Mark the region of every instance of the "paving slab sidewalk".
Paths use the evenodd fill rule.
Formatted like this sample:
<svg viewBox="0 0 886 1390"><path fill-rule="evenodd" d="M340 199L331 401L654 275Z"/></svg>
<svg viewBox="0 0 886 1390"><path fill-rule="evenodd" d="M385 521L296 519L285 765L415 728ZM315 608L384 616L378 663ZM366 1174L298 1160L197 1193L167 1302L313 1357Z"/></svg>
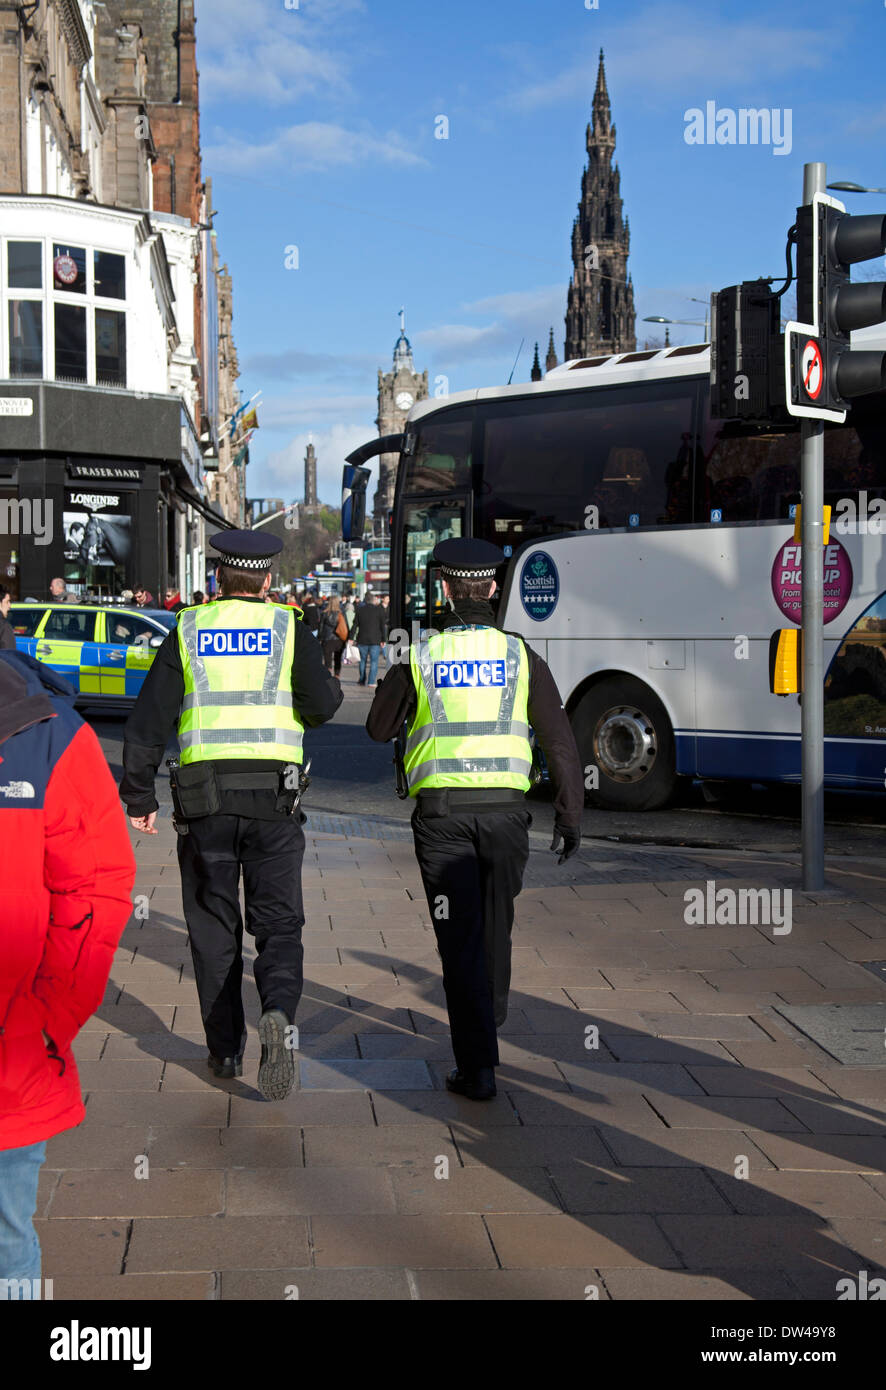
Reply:
<svg viewBox="0 0 886 1390"><path fill-rule="evenodd" d="M163 816L157 838L136 837L138 911L124 933L104 1002L75 1043L88 1109L83 1126L51 1140L37 1207L45 1270L57 1299L778 1299L835 1298L837 1279L886 1272L886 983L886 881L877 866L840 858L822 895L800 894L797 865L786 857L592 843L559 871L542 838L534 836L527 885L518 902L511 1009L502 1033L497 1099L483 1106L449 1095L443 1084L450 1061L439 961L407 829L381 820L317 817L305 827L305 994L299 1014L299 1086L285 1103L266 1103L256 1089L258 1007L247 946L248 1045L242 1080L219 1082L208 1072L178 883L174 829ZM793 889L792 931L778 936L767 923L694 922L684 895L711 880L718 889ZM841 1046L862 1037L857 1064Z"/></svg>

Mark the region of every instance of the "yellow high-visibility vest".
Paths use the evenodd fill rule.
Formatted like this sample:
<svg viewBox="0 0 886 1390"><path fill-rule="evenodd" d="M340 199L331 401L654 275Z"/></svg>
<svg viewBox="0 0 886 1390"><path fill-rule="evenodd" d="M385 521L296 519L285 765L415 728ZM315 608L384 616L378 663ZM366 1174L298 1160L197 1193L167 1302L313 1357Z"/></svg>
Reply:
<svg viewBox="0 0 886 1390"><path fill-rule="evenodd" d="M185 691L178 727L181 764L228 759L260 759L302 763L303 725L294 707L291 680L295 640L295 614L287 607L228 599L181 611L177 625Z"/></svg>
<svg viewBox="0 0 886 1390"><path fill-rule="evenodd" d="M523 640L490 627L462 627L439 632L426 630L410 649L410 666L417 696L417 710L408 731L404 763L410 796L429 788L510 788L527 791L532 760L528 721L529 662Z"/></svg>

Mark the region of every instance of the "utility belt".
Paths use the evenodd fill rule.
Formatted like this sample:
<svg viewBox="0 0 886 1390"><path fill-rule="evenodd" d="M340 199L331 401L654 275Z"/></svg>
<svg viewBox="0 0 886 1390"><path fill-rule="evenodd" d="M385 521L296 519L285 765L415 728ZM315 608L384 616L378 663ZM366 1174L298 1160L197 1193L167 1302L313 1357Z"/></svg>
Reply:
<svg viewBox="0 0 886 1390"><path fill-rule="evenodd" d="M418 792L415 799L421 815L444 816L456 811L479 812L486 810L503 809L524 803L525 793L515 788L480 788L474 789L452 788L424 789Z"/></svg>
<svg viewBox="0 0 886 1390"><path fill-rule="evenodd" d="M173 802L175 828L179 834L188 834L187 821L219 813L222 809L222 794L231 791L273 791L276 795L274 810L281 814L294 815L299 806L301 797L310 782L310 760L303 766L292 764L279 768L238 773L219 771L216 764L201 761L181 766L178 759L168 759L167 763Z"/></svg>

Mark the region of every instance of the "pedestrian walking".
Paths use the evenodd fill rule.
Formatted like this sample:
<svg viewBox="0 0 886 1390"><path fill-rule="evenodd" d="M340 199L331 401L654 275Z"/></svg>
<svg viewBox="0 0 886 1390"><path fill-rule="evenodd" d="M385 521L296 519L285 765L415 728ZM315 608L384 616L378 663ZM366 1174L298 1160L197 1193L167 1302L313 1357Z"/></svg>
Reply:
<svg viewBox="0 0 886 1390"><path fill-rule="evenodd" d="M254 975L261 1002L259 1088L266 1099L284 1099L293 1085L295 1063L288 1030L294 1022L303 982L301 870L305 844L298 804L304 729L329 721L343 699L339 685L325 671L320 650L292 608L264 602L271 583L271 562L283 547L279 538L231 529L210 539L218 554L219 599L178 615L176 629L163 641L125 729L121 794L135 829L153 834L158 805L154 790L156 772L171 733L177 729L180 766L172 771L182 895L211 1070L218 1077L241 1076L246 1034L241 985L243 921L238 893L242 873L246 931L256 939Z"/></svg>
<svg viewBox="0 0 886 1390"><path fill-rule="evenodd" d="M381 652L381 658L387 667L389 660L387 652L387 647L390 624L390 597L388 593L380 595L380 607L382 612L383 624L383 638Z"/></svg>
<svg viewBox="0 0 886 1390"><path fill-rule="evenodd" d="M68 590L64 579L58 577L51 580L50 587L50 593L51 601L57 603L67 602L76 603L78 600L76 595Z"/></svg>
<svg viewBox="0 0 886 1390"><path fill-rule="evenodd" d="M360 659L358 683L374 689L376 685L380 652L385 636L384 614L380 606L377 594L369 592L364 603L357 606L354 623L350 633L358 648Z"/></svg>
<svg viewBox="0 0 886 1390"><path fill-rule="evenodd" d="M356 607L352 596L350 593L342 604L342 608L348 635L346 639L343 660L344 664L348 665L358 661L359 657L356 647L350 636L355 621Z"/></svg>
<svg viewBox="0 0 886 1390"><path fill-rule="evenodd" d="M407 732L402 768L409 796L416 800L412 821L415 848L443 966L443 977L456 1067L446 1080L448 1089L478 1101L496 1095L494 1067L499 1063L497 1031L507 1017L514 907L528 857L530 816L524 804L532 763L530 725L545 755L554 787L555 831L551 850L560 850L561 864L580 848L584 789L580 757L550 668L517 636L497 630L490 601L495 591L495 572L505 559L501 549L482 540L452 539L437 544L433 559L441 565L444 595L449 605L409 649L409 660L392 665L378 689L365 726L373 740L398 739L405 723Z"/></svg>
<svg viewBox="0 0 886 1390"><path fill-rule="evenodd" d="M318 637L322 647L324 662L329 672L339 679L341 671L342 657L348 630L341 608L340 599L336 596L331 596L324 609L318 630Z"/></svg>
<svg viewBox="0 0 886 1390"><path fill-rule="evenodd" d="M86 1116L71 1042L102 1001L118 942L131 912L135 862L126 825L106 759L94 732L73 709L74 690L62 676L23 653L0 652L0 881L0 1280L40 1280L42 1255L33 1223L39 1175L50 1136L79 1125ZM41 1297L29 1285L23 1293L19 1282L19 1297Z"/></svg>
<svg viewBox="0 0 886 1390"><path fill-rule="evenodd" d="M17 645L14 630L8 619L11 603L10 591L0 584L0 650L7 650L16 651Z"/></svg>

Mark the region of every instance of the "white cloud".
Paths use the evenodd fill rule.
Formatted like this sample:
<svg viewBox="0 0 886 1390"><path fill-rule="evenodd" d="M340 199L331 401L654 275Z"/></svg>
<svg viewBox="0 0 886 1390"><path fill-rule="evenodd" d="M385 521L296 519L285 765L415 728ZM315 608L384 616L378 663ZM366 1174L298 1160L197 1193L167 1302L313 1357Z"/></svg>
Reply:
<svg viewBox="0 0 886 1390"><path fill-rule="evenodd" d="M428 160L408 149L397 131L379 135L366 131L352 131L338 124L310 121L283 128L265 142L252 142L217 131L218 143L208 145L204 152L204 165L222 167L226 173L249 173L285 164L288 173L325 170L335 167L379 162L409 167L427 165Z"/></svg>
<svg viewBox="0 0 886 1390"><path fill-rule="evenodd" d="M566 283L521 291L506 292L463 304L462 313L486 320L480 323L458 322L445 324L418 331L414 336L416 344L427 352L433 352L441 370L455 370L465 360L495 361L502 380L506 380L521 340L525 340L517 372L526 375L531 364L534 342L538 341L542 360L547 347L549 327L554 326L557 354L562 354L563 322L566 300Z"/></svg>
<svg viewBox="0 0 886 1390"><path fill-rule="evenodd" d="M622 108L632 92L636 98L659 95L678 96L683 106L692 106L723 91L734 92L738 84L746 84L750 97L764 83L774 92L770 104L780 106L787 103L778 97L777 84L783 79L794 83L799 72L821 70L832 60L833 36L808 24L803 27L720 17L709 7L702 16L697 5L671 5L651 7L633 16L622 28L610 29L606 49L606 69L608 90L620 92L618 101ZM590 103L596 80L599 42L589 37L583 57L540 81L527 80L530 72L538 72L537 63L529 65L529 50L503 49L502 55L515 71L519 85L502 99L503 106L528 111L583 97Z"/></svg>
<svg viewBox="0 0 886 1390"><path fill-rule="evenodd" d="M429 329L421 330L414 335L416 344L425 349L439 354L452 353L457 355L476 354L478 349L486 348L500 331L501 325L495 322L487 325L448 324Z"/></svg>
<svg viewBox="0 0 886 1390"><path fill-rule="evenodd" d="M270 42L249 45L230 54L222 53L216 58L212 53L201 59L200 77L207 104L242 97L274 104L284 104L323 91L337 96L345 95L349 89L345 66L339 57L319 49L312 49L296 41Z"/></svg>
<svg viewBox="0 0 886 1390"><path fill-rule="evenodd" d="M255 354L244 361L242 370L244 374L257 375L273 379L299 378L304 376L333 378L350 377L371 378L380 364L374 354L339 354L308 352L293 349L276 353Z"/></svg>
<svg viewBox="0 0 886 1390"><path fill-rule="evenodd" d="M527 316L542 317L552 311L552 307L556 304L558 312L562 312L565 307L565 286L558 284L519 291L506 292L477 300L463 306L467 312L500 314L508 318L523 318Z"/></svg>
<svg viewBox="0 0 886 1390"><path fill-rule="evenodd" d="M268 430L288 429L295 422L307 422L322 417L363 414L374 415L377 404L375 395L336 395L332 396L314 395L302 398L289 398L273 397L265 399L261 414L261 425Z"/></svg>
<svg viewBox="0 0 886 1390"><path fill-rule="evenodd" d="M285 104L319 92L341 98L351 94L349 65L341 38L341 24L367 12L364 0L325 0L287 9L280 0L250 0L247 7L239 0L198 0L197 30L201 93L204 105L247 96L252 103Z"/></svg>
<svg viewBox="0 0 886 1390"><path fill-rule="evenodd" d="M283 448L270 454L261 463L249 464L247 487L249 497L268 496L283 496L285 501L302 500L304 493L304 459L308 443L311 438L317 454L318 468L318 493L320 500L334 506L340 505L342 469L346 455L375 435L375 425L337 422L324 429L310 431L306 428L295 434ZM374 492L375 474L369 488Z"/></svg>

